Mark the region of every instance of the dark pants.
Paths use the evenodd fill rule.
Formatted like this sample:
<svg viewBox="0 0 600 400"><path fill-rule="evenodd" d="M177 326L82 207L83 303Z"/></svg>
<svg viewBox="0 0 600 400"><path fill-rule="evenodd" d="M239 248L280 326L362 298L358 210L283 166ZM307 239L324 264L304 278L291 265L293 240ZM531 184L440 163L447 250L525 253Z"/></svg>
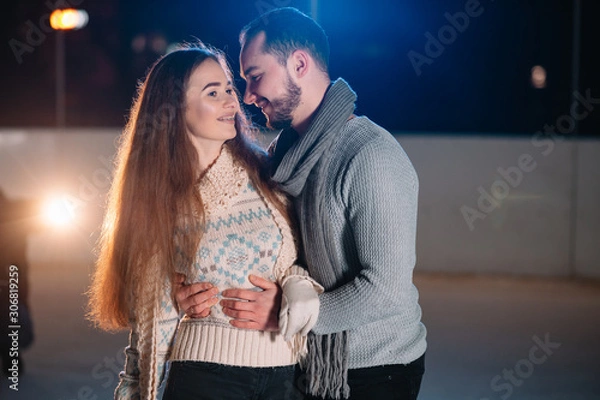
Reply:
<svg viewBox="0 0 600 400"><path fill-rule="evenodd" d="M348 370L348 380L350 388L350 400L416 400L419 392L424 371L424 362L425 354L411 363L406 365L390 365L366 368L352 369ZM319 397L306 396L306 399L312 400L323 399Z"/></svg>
<svg viewBox="0 0 600 400"><path fill-rule="evenodd" d="M295 366L254 368L248 367L239 367L210 363L186 361L176 361L171 363L163 400L268 400L303 399L298 390L294 386L294 382L296 370Z"/></svg>

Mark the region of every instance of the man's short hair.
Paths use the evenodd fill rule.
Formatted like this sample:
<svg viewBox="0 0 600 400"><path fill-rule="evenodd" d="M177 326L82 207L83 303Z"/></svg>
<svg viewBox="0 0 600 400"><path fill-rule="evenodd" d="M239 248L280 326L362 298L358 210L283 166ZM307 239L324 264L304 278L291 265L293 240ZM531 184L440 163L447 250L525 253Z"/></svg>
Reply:
<svg viewBox="0 0 600 400"><path fill-rule="evenodd" d="M323 72L328 73L330 49L327 36L321 26L311 18L297 9L292 7L275 8L258 17L243 28L239 38L242 49L261 32L265 32L265 41L263 47L264 52L274 55L280 64L285 65L289 57L294 51L301 49L309 52Z"/></svg>

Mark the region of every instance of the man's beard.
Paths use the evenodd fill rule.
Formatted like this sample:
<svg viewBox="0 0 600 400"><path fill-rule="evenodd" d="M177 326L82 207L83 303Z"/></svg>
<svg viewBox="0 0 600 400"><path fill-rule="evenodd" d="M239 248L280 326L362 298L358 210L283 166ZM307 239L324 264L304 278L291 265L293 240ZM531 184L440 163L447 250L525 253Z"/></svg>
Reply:
<svg viewBox="0 0 600 400"><path fill-rule="evenodd" d="M291 127L292 119L292 113L298 106L300 104L301 88L294 84L288 75L286 86L287 93L282 98L271 100L271 105L274 113L271 119L270 116L267 121L267 127L277 130L285 129Z"/></svg>

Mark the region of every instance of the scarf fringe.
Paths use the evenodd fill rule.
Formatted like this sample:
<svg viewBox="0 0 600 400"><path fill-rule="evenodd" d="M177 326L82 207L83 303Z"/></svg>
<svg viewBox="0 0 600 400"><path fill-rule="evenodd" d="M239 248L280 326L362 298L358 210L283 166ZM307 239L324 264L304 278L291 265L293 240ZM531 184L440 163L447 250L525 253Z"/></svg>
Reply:
<svg viewBox="0 0 600 400"><path fill-rule="evenodd" d="M313 396L329 397L335 399L349 398L350 390L347 377L348 369L348 355L347 350L348 332L341 332L327 335L316 335L309 333L307 337L308 352L301 365L305 372L307 377L306 382L306 391Z"/></svg>

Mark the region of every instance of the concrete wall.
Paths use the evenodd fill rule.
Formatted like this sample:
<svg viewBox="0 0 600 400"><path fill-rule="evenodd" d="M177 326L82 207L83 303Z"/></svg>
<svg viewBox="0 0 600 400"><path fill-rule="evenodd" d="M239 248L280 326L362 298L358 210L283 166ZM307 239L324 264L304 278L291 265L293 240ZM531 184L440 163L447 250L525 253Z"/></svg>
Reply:
<svg viewBox="0 0 600 400"><path fill-rule="evenodd" d="M420 201L417 250L419 271L526 274L556 276L600 277L600 161L600 141L588 140L571 141L530 138L398 134L397 138L413 162L420 178ZM6 130L0 130L0 186L9 197L42 198L54 192L67 193L74 206L77 222L74 229L63 231L47 230L33 236L30 241L30 257L39 260L79 259L89 264L101 221L104 202L119 129L69 130L61 134L51 130Z"/></svg>
<svg viewBox="0 0 600 400"><path fill-rule="evenodd" d="M439 136L427 135L415 137L399 135L398 139L411 158L420 178L420 205L418 229L418 268L429 271L525 274L600 277L600 211L597 206L600 202L600 141L541 141L530 138L487 138Z"/></svg>

